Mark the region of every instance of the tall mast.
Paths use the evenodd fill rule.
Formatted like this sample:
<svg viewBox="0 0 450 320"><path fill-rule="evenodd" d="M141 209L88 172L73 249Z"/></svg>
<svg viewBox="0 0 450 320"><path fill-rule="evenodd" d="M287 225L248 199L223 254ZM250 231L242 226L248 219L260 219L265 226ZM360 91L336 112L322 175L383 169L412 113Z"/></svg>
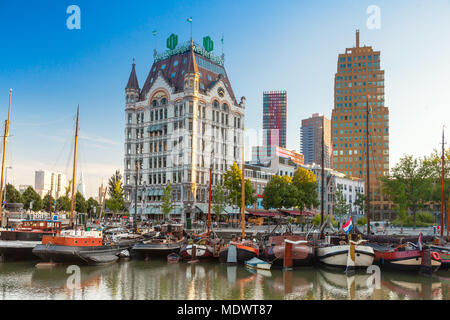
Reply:
<svg viewBox="0 0 450 320"><path fill-rule="evenodd" d="M325 170L324 161L324 126L325 122L323 117L322 122L322 133L321 144L322 142L321 151L321 226L323 225L324 221L324 189L325 191L324 184L325 179L324 168ZM321 228L322 231L320 236L322 237L323 235L323 231L325 231Z"/></svg>
<svg viewBox="0 0 450 320"><path fill-rule="evenodd" d="M367 95L366 104L366 178L367 184L366 188L367 198L366 202L367 206L366 205L367 214L366 212L367 218L367 234L370 235L370 194L371 196L370 187L370 180L369 159L369 106L368 97Z"/></svg>
<svg viewBox="0 0 450 320"><path fill-rule="evenodd" d="M444 140L444 130L443 128L442 135L442 155L441 159L442 171L441 192L441 216L440 229L440 233L441 239L443 238L443 234L444 216L444 170L445 160L444 153L445 155Z"/></svg>
<svg viewBox="0 0 450 320"><path fill-rule="evenodd" d="M242 134L242 145L243 143L242 150L242 198L242 205L241 203L242 211L242 239L245 239L245 167L244 148L244 127L243 127ZM242 122L242 126L245 126L244 125Z"/></svg>
<svg viewBox="0 0 450 320"><path fill-rule="evenodd" d="M212 189L212 176L213 162L213 158L214 152L215 151L211 152L211 162L210 166L209 189L209 193L208 212L208 239L210 234L211 216L211 207Z"/></svg>
<svg viewBox="0 0 450 320"><path fill-rule="evenodd" d="M78 124L79 118L79 106L78 104L77 111L75 137L74 155L73 170L72 189L71 206L71 210L70 214L71 220L71 225L73 225L74 206L75 202L75 186L76 174L77 156L77 152L78 132L79 128Z"/></svg>
<svg viewBox="0 0 450 320"><path fill-rule="evenodd" d="M5 173L5 159L6 149L7 139L9 135L10 114L11 108L11 103L12 89L10 89L9 100L8 114L8 118L5 122L5 130L3 140L3 145L2 166L1 174L0 191L0 221L3 220L3 213L2 209L3 203L3 188Z"/></svg>
<svg viewBox="0 0 450 320"><path fill-rule="evenodd" d="M135 213L134 211L133 227L135 232L137 230L136 226L137 212L137 203L138 185L139 167L139 165L137 161L136 164L136 168L135 185Z"/></svg>

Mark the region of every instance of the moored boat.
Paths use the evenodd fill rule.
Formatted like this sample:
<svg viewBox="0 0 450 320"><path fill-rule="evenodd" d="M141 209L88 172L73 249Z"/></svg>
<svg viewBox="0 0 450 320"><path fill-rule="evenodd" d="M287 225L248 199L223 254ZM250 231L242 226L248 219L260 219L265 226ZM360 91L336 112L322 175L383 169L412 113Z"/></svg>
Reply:
<svg viewBox="0 0 450 320"><path fill-rule="evenodd" d="M161 231L159 232L153 237L148 240L144 240L134 245L131 250L132 256L134 257L147 259L153 257L165 257L172 253L179 253L181 248L186 242L183 233L183 224L166 224L161 226Z"/></svg>
<svg viewBox="0 0 450 320"><path fill-rule="evenodd" d="M44 236L42 240L42 244L37 245L32 252L43 261L57 263L76 263L94 265L106 264L115 262L122 251L130 248L135 241L122 241L118 243L107 243L104 238L101 231L66 230L55 236Z"/></svg>
<svg viewBox="0 0 450 320"><path fill-rule="evenodd" d="M366 268L373 264L374 258L375 256L373 248L364 244L352 242L350 245L342 241L337 245L322 243L316 249L316 256L318 261L325 266L337 268L346 268L350 267L353 269ZM349 265L349 255L351 255L352 259L351 267Z"/></svg>
<svg viewBox="0 0 450 320"><path fill-rule="evenodd" d="M272 264L266 261L264 261L255 257L247 261L245 261L245 265L246 267L254 269L269 270L271 269Z"/></svg>
<svg viewBox="0 0 450 320"><path fill-rule="evenodd" d="M389 268L404 271L419 271L424 265L424 248L420 249L415 245L411 243L400 245L395 246L397 247L390 247L373 244L369 245L374 248L375 257L374 262L384 268ZM438 270L441 265L441 256L437 251L431 250L431 265L432 271Z"/></svg>
<svg viewBox="0 0 450 320"><path fill-rule="evenodd" d="M14 229L10 229L0 230L0 254L3 260L24 260L37 259L39 258L32 253L33 248L37 245L41 243L43 236L56 234L61 228L61 222L53 220L41 220L38 219L34 220L25 220L21 222L20 226Z"/></svg>
<svg viewBox="0 0 450 320"><path fill-rule="evenodd" d="M175 253L172 253L168 255L167 258L168 263L178 263L180 259L180 256L179 255Z"/></svg>
<svg viewBox="0 0 450 320"><path fill-rule="evenodd" d="M237 241L231 241L226 246L222 247L219 253L219 260L224 263L229 262L235 262L243 264L244 262L253 258L258 257L260 252L259 247L257 244L250 240L239 240ZM234 246L236 249L236 261L229 261L229 254L230 246Z"/></svg>
<svg viewBox="0 0 450 320"><path fill-rule="evenodd" d="M303 266L308 266L313 264L314 260L314 249L309 241L307 241L305 237L297 235L278 235L276 236L270 236L268 239L263 252L263 255L266 260L271 261L274 266L282 267L284 262L285 248L286 240L292 244L292 263L294 267Z"/></svg>

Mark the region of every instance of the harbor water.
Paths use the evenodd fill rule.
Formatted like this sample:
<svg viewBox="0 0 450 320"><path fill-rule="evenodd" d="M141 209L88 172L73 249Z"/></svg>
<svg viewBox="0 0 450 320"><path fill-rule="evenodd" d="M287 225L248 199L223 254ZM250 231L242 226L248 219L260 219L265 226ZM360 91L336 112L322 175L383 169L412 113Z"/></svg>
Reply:
<svg viewBox="0 0 450 320"><path fill-rule="evenodd" d="M214 262L168 264L165 260L145 261L130 260L117 263L107 266L75 266L63 265L41 269L35 267L36 262L14 262L0 263L0 299L5 300L84 300L98 299L105 300L228 300L234 299L283 300L287 299L320 300L449 300L450 280L450 271L439 270L430 277L421 276L416 273L394 272L382 270L380 278L360 270L353 276L347 276L343 270L333 270L315 267L301 268L289 271L278 270L264 271L255 271L242 266L231 266Z"/></svg>

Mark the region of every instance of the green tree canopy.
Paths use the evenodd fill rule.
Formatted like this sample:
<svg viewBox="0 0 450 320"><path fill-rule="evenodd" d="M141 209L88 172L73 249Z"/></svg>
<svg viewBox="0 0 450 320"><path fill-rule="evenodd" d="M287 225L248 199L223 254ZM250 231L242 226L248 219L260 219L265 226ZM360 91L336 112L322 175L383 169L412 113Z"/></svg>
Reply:
<svg viewBox="0 0 450 320"><path fill-rule="evenodd" d="M21 194L13 185L8 183L6 186L6 202L9 203L23 203L23 199Z"/></svg>
<svg viewBox="0 0 450 320"><path fill-rule="evenodd" d="M114 174L111 177L108 182L108 193L110 197L109 199L105 201L105 206L115 213L122 212L125 208L125 204L123 190L122 180L122 176L119 170L116 170Z"/></svg>
<svg viewBox="0 0 450 320"><path fill-rule="evenodd" d="M242 209L242 200L241 202L242 194L242 171L238 166L236 162L234 162L230 169L224 173L224 185L226 192L227 190L226 200L229 205L236 205ZM251 205L256 202L256 197L255 192L249 179L247 179L244 184L245 200L245 206Z"/></svg>
<svg viewBox="0 0 450 320"><path fill-rule="evenodd" d="M171 183L169 180L169 183L166 188L165 188L163 197L162 198L162 203L161 208L165 219L167 220L168 216L173 209L174 208L174 204L172 198L172 190Z"/></svg>
<svg viewBox="0 0 450 320"><path fill-rule="evenodd" d="M383 192L396 204L399 211L410 211L413 217L413 227L416 228L416 214L419 209L423 208L425 203L431 199L432 188L432 184L429 178L430 174L430 167L424 164L422 160L415 158L411 155L405 155L391 171L392 172L389 176L380 178Z"/></svg>
<svg viewBox="0 0 450 320"><path fill-rule="evenodd" d="M43 209L47 212L53 212L55 209L54 203L54 199L53 196L50 195L49 192L43 197L42 201L43 203Z"/></svg>
<svg viewBox="0 0 450 320"><path fill-rule="evenodd" d="M333 211L335 216L342 218L344 216L349 213L351 207L349 203L348 205L347 203L342 192L342 187L341 185L335 193L334 209Z"/></svg>
<svg viewBox="0 0 450 320"><path fill-rule="evenodd" d="M98 214L99 210L99 203L94 198L90 197L87 201L86 203L87 207L87 212L90 216L94 215L94 207L95 209L95 214Z"/></svg>
<svg viewBox="0 0 450 320"><path fill-rule="evenodd" d="M222 184L219 184L214 191L212 197L211 201L212 203L212 210L216 218L216 221L220 221L221 214L222 214L225 208L225 198L224 189Z"/></svg>
<svg viewBox="0 0 450 320"><path fill-rule="evenodd" d="M36 212L37 211L41 210L43 206L43 203L41 198L39 194L30 186L23 192L22 197L25 211L26 210L30 209L31 202L32 204L32 210Z"/></svg>
<svg viewBox="0 0 450 320"><path fill-rule="evenodd" d="M87 211L87 203L85 199L81 193L79 192L77 192L75 198L75 211L77 211L79 213L86 213Z"/></svg>
<svg viewBox="0 0 450 320"><path fill-rule="evenodd" d="M56 207L57 211L59 211L70 212L71 206L71 200L68 196L64 195L66 196L59 197L56 202Z"/></svg>
<svg viewBox="0 0 450 320"><path fill-rule="evenodd" d="M301 167L299 167L294 174L292 181L293 185L297 188L298 191L297 196L298 194L297 206L301 211L307 208L317 207L320 203L318 199L317 184L315 176L311 171Z"/></svg>
<svg viewBox="0 0 450 320"><path fill-rule="evenodd" d="M297 206L298 200L301 196L298 189L293 185L292 181L292 177L286 175L282 176L276 175L274 177L273 175L264 189L262 206L267 209L274 208L278 209L285 208L289 208Z"/></svg>

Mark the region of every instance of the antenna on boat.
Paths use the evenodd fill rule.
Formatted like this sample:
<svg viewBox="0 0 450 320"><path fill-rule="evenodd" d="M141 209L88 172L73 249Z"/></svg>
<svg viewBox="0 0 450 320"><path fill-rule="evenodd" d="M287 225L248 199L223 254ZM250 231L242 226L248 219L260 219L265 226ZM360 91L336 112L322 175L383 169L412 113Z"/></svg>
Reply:
<svg viewBox="0 0 450 320"><path fill-rule="evenodd" d="M367 94L366 99L366 154L366 176L367 188L366 186L367 198L366 202L367 204L366 208L367 212L366 214L367 216L367 235L370 235L370 194L371 196L370 187L370 180L369 159L369 108L369 97Z"/></svg>
<svg viewBox="0 0 450 320"><path fill-rule="evenodd" d="M211 218L211 203L212 185L212 175L213 165L214 153L214 149L212 149L211 154L210 168L209 187L209 194L208 213L208 229L207 236L208 234L208 239L210 238L210 234Z"/></svg>
<svg viewBox="0 0 450 320"><path fill-rule="evenodd" d="M325 182L325 177L324 170L325 172L324 159L324 124L325 120L323 117L322 121L322 125L321 150L321 225L325 224L324 223L324 194L325 188L324 186ZM324 228L321 228L321 232L320 236L322 239L323 235Z"/></svg>
<svg viewBox="0 0 450 320"><path fill-rule="evenodd" d="M244 129L244 122L242 125L242 205L241 203L242 211L242 238L244 241L245 237L245 167L244 148L245 144Z"/></svg>
<svg viewBox="0 0 450 320"><path fill-rule="evenodd" d="M440 232L441 242L443 238L444 214L444 185L445 165L445 142L444 131L444 127L443 125L442 134L442 154L441 158L442 172L441 191L441 217L440 221L441 225ZM447 238L448 236L448 231L447 233Z"/></svg>
<svg viewBox="0 0 450 320"><path fill-rule="evenodd" d="M4 225L4 221L3 216L4 214L2 210L3 204L3 186L5 174L5 158L7 139L9 135L10 114L11 108L11 103L12 89L10 89L9 97L8 118L5 122L5 130L3 140L3 146L2 167L1 173L0 192L0 221L2 226ZM5 182L5 190L6 188L6 180Z"/></svg>
<svg viewBox="0 0 450 320"><path fill-rule="evenodd" d="M75 134L74 155L73 169L72 188L71 207L70 216L71 222L70 220L70 225L73 226L74 207L75 201L75 185L76 175L77 155L77 148L79 124L79 104L77 107L77 112L76 125Z"/></svg>

